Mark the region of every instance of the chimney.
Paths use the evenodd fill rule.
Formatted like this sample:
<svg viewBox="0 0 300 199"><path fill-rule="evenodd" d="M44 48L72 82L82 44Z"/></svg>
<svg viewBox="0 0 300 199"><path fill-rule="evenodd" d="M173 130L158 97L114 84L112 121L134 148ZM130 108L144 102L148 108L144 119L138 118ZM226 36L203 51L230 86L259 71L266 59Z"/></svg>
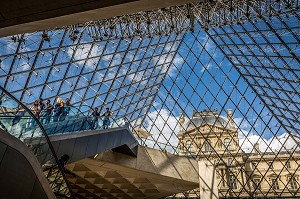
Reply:
<svg viewBox="0 0 300 199"><path fill-rule="evenodd" d="M184 114L182 112L179 117L180 129L181 133L184 129L183 128L183 126L185 122Z"/></svg>
<svg viewBox="0 0 300 199"><path fill-rule="evenodd" d="M227 109L227 116L229 123L231 127L235 127L234 119L232 109Z"/></svg>

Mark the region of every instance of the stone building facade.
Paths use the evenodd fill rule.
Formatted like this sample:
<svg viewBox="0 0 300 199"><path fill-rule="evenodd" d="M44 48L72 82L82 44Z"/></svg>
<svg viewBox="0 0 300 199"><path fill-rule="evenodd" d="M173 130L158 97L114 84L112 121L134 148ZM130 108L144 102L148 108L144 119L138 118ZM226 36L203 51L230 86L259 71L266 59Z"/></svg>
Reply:
<svg viewBox="0 0 300 199"><path fill-rule="evenodd" d="M206 110L202 111L194 111L191 118L185 121L184 115L179 116L181 127L178 134L179 144L179 151L180 155L187 156L199 160L210 160L211 163L216 166L216 176L219 193L219 197L252 197L300 196L299 186L300 180L299 178L300 170L299 166L300 162L300 151L295 151L291 157L291 151L273 152L263 152L259 150L258 143L254 145L253 150L249 153L244 152L240 146L238 135L239 130L235 126L233 114L232 110L227 110L227 116L225 117L218 114L217 110L209 111Z"/></svg>

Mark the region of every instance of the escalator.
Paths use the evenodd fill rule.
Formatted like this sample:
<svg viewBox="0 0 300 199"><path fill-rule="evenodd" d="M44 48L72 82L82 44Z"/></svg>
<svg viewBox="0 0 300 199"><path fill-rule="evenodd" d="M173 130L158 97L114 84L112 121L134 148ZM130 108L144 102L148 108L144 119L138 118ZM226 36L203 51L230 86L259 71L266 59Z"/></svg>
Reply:
<svg viewBox="0 0 300 199"><path fill-rule="evenodd" d="M39 121L30 110L15 98L11 95L4 89L0 86L0 128L9 134L13 136L23 142L33 153L36 157L51 188L53 192L57 197L68 198L73 198L72 193L67 181L64 173L64 169L60 163L59 165L59 160L56 155L45 130Z"/></svg>
<svg viewBox="0 0 300 199"><path fill-rule="evenodd" d="M30 110L1 87L0 88L0 128L20 140L33 152L40 164L45 176L49 183L51 188L55 195L64 198L73 198L72 190L68 183L69 174L65 174L66 171L63 165L59 164L60 160L56 158L66 154L71 157L69 162L75 162L104 152L110 150L132 156L136 156L138 143L137 135L133 134L133 130L128 122L123 119L116 119L111 116L108 128L103 129L103 121L101 117L97 118L96 123L94 117L84 114L76 107L71 107L69 114L63 117L53 118L58 116L49 115L46 123L43 117L37 118Z"/></svg>

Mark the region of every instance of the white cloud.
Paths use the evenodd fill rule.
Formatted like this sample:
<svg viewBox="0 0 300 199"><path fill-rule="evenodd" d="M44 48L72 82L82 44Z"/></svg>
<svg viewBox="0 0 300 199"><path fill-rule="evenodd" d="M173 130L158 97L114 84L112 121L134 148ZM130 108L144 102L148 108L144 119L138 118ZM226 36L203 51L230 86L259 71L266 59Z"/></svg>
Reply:
<svg viewBox="0 0 300 199"><path fill-rule="evenodd" d="M115 78L116 74L117 74L115 68L111 69L110 68L107 75L108 77L108 79L112 79Z"/></svg>
<svg viewBox="0 0 300 199"><path fill-rule="evenodd" d="M130 51L128 51L125 57L125 63L130 62L132 62L134 58L134 54Z"/></svg>
<svg viewBox="0 0 300 199"><path fill-rule="evenodd" d="M90 44L83 44L78 46L77 51L75 47L69 47L67 53L71 58L75 50L75 53L73 59L76 60L80 60L94 57L98 56L102 53L103 49L102 45L96 44L93 46ZM97 66L94 63L94 62L87 61L86 66L87 67L89 67L93 69ZM104 58L106 58L105 56Z"/></svg>
<svg viewBox="0 0 300 199"><path fill-rule="evenodd" d="M148 124L146 130L152 134L153 135L147 139L146 144L151 147L155 147L160 148L158 147L159 145L162 149L166 147L166 150L173 153L174 151L173 147L175 147L178 145L177 132L179 132L178 118L171 115L171 113L165 109L161 109L160 111L154 111L149 113L147 118L146 119L146 123Z"/></svg>
<svg viewBox="0 0 300 199"><path fill-rule="evenodd" d="M169 77L173 77L176 73L177 70L180 70L181 66L184 62L183 58L180 56L176 55L173 60L174 61L172 61L173 56L169 55L166 60L165 64L162 66L162 71L160 72L165 73L168 69L168 75ZM171 61L173 62L171 63L170 63Z"/></svg>
<svg viewBox="0 0 300 199"><path fill-rule="evenodd" d="M16 51L18 44L18 42L15 43L10 41L9 42L4 44L5 48L6 55L7 54L14 53Z"/></svg>
<svg viewBox="0 0 300 199"><path fill-rule="evenodd" d="M122 61L123 58L124 57L119 54L115 54L115 55L112 61L111 66L113 66L120 65Z"/></svg>
<svg viewBox="0 0 300 199"><path fill-rule="evenodd" d="M300 139L290 135L291 134L286 133L282 134L282 135L273 137L268 140L263 138L258 135L250 134L246 137L239 139L239 143L241 147L244 151L248 153L252 151L253 149L254 144L258 143L259 145L259 150L262 152L272 152L283 151L292 150L297 149L295 150L300 150L299 144L295 143L297 142L300 143Z"/></svg>
<svg viewBox="0 0 300 199"><path fill-rule="evenodd" d="M237 118L234 118L235 127L238 129L239 129L238 137L241 139L245 137L246 136L250 135L254 130L254 128L258 125L251 126L249 122L245 119L241 117Z"/></svg>
<svg viewBox="0 0 300 199"><path fill-rule="evenodd" d="M31 67L31 65L29 63L22 60L20 63L20 67L22 68L22 71L25 71L30 69Z"/></svg>
<svg viewBox="0 0 300 199"><path fill-rule="evenodd" d="M104 77L104 74L100 72L96 72L95 74L95 78L96 78L98 82L102 82Z"/></svg>
<svg viewBox="0 0 300 199"><path fill-rule="evenodd" d="M249 131L257 126L258 125L254 125L251 129L251 126L247 120L243 120L242 118L235 118L234 120L237 128L239 129L238 137L239 139L239 144L242 149L247 153L249 153L253 151L253 147L257 142L259 145L259 150L262 152L266 152L285 151L295 149L300 150L299 145L298 147L296 142L298 142L300 141L300 140L294 136L292 136L287 133L283 133L282 135L278 136L274 136L269 139L265 139L262 134L261 136L257 134L251 133ZM296 141L295 143L294 138Z"/></svg>
<svg viewBox="0 0 300 199"><path fill-rule="evenodd" d="M165 52L176 51L176 50L178 47L178 43L167 43L164 48L164 50Z"/></svg>
<svg viewBox="0 0 300 199"><path fill-rule="evenodd" d="M184 62L183 58L180 56L175 56L174 60L173 58L173 63L172 63L168 72L168 75L171 77L173 77L176 73L177 70L179 70Z"/></svg>
<svg viewBox="0 0 300 199"><path fill-rule="evenodd" d="M200 72L202 73L206 70L209 70L211 67L212 66L211 63L207 63L209 64L204 65L201 70Z"/></svg>

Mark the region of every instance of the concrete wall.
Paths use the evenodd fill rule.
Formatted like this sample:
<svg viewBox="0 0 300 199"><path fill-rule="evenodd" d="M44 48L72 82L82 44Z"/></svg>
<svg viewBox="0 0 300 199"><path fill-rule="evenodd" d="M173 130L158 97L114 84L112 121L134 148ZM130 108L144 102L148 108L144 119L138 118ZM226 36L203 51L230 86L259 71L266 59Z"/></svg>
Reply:
<svg viewBox="0 0 300 199"><path fill-rule="evenodd" d="M146 147L138 146L137 157L127 155L110 151L99 154L93 158L88 158L66 165L66 168L73 172L76 176L71 177L70 174L68 179L76 195L84 196L96 196L106 198L131 198L135 199L140 198L155 199L199 188L198 162L187 158L174 155L169 153Z"/></svg>
<svg viewBox="0 0 300 199"><path fill-rule="evenodd" d="M49 198L53 199L56 198L51 189L46 178L45 177L38 161L35 156L21 141L0 129L0 198L11 199L43 199Z"/></svg>
<svg viewBox="0 0 300 199"><path fill-rule="evenodd" d="M199 183L199 173L198 169L199 167L197 161L175 155L139 145L138 148L137 157L132 157L128 156L118 153L110 152L106 152L98 155L95 159L100 161L107 162L126 167L135 169L141 171L150 173L154 173L162 176L166 176L179 179L189 181L187 182Z"/></svg>

